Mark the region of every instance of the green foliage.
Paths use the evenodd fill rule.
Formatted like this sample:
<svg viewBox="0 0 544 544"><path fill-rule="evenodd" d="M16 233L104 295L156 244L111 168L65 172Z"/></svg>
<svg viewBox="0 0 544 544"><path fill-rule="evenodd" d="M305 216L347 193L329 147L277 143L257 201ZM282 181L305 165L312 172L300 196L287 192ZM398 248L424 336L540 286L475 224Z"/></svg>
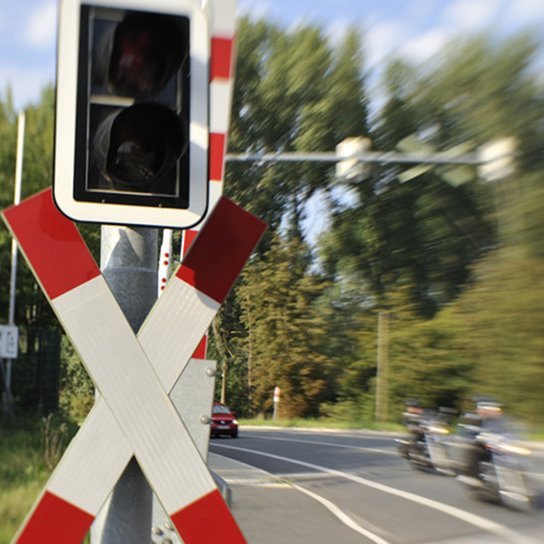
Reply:
<svg viewBox="0 0 544 544"><path fill-rule="evenodd" d="M282 392L281 415L287 417L300 416L304 417L319 414L319 404L331 396L329 379L332 368L332 361L324 355L321 348L328 332L326 315L314 305L323 288L322 281L307 270L307 248L297 240L286 241L277 236L262 260L251 263L246 269L240 291L242 310L241 318L247 329L247 342L248 370L251 374L251 396L253 413L266 413L272 410L272 395L275 385L279 386Z"/></svg>
<svg viewBox="0 0 544 544"><path fill-rule="evenodd" d="M482 308L467 315L460 309L488 284L476 271L495 260L490 249L503 246L520 267L519 298L511 289L512 300L529 298L536 284L520 262L538 271L542 248L543 221L540 207L542 188L542 91L528 68L538 46L532 36L519 34L500 43L491 36L476 36L448 46L444 53L422 68L394 60L384 74L387 101L370 123L358 34L351 32L337 49L328 45L318 29L301 27L291 32L244 19L240 27L239 68L230 146L233 151L305 150L332 149L345 135L370 134L376 149L393 150L406 136L414 136L439 151L467 141L474 148L501 135L515 135L520 143L516 177L491 185L474 182L454 187L441 177L441 169L429 171L407 183L398 182L403 165L374 166L352 189L350 200L335 192L331 227L318 243L321 268L314 269L313 283L321 270L330 281L319 280L309 302L304 300L306 319L311 320L316 307L327 321L318 351L326 360L327 401L318 410L338 418L352 411L364 418L373 413L376 382L377 312L386 309L390 316L389 361L389 414L394 419L407 395L417 395L430 405L463 405L478 389L493 389L498 397L518 396L539 366L538 334L530 348L525 334L518 333L512 323L528 331L522 315L498 320L500 329L487 321ZM228 165L226 188L234 198L269 222L271 230L252 266L245 273L243 287L233 294L214 330L219 350L229 361L229 382L255 413L271 410L271 391L280 379L279 367L297 377L300 368L283 359L286 345L297 361L303 357L297 352L315 348L312 338L297 336L295 328L308 326L292 308L295 297L290 291L304 286L285 272L297 262L297 253L292 247L278 260L275 233L282 229L288 241L299 238L304 199L318 188L329 190L330 170L316 165ZM491 341L496 334L503 339L505 353L516 356L519 376L506 382L486 377L486 372L499 377L508 357L497 353L500 344ZM500 294L493 289L484 307L502 306ZM527 404L523 416L539 420L537 407ZM485 358L480 352L482 333L490 342Z"/></svg>
<svg viewBox="0 0 544 544"><path fill-rule="evenodd" d="M401 414L402 404L406 398L413 397L420 399L424 405L431 407L446 406L459 408L464 400L470 396L474 363L468 355L464 346L465 338L464 323L456 320L448 320L440 315L433 320L404 322L393 319L391 324L390 363L390 414Z"/></svg>
<svg viewBox="0 0 544 544"><path fill-rule="evenodd" d="M390 305L389 376L389 414L393 418L402 411L402 401L408 397L417 397L427 406L453 406L460 410L469 408L474 397L484 394L492 396L504 403L509 413L538 427L544 423L543 417L542 384L544 369L544 352L541 298L544 294L543 270L544 261L533 258L519 258L516 252L499 251L491 254L475 266L471 284L457 300L446 307L431 320L422 320L414 314L409 315L409 307L401 299ZM362 361L353 363L346 374L354 384L353 373L373 366ZM357 390L368 391L368 386L361 386L362 380Z"/></svg>
<svg viewBox="0 0 544 544"><path fill-rule="evenodd" d="M63 422L55 428L53 416L54 415L50 414L45 418L43 420L43 427L42 431L44 452L44 461L47 468L51 470L57 465L61 458L67 443L67 439L68 429L66 423Z"/></svg>
<svg viewBox="0 0 544 544"><path fill-rule="evenodd" d="M0 426L0 487L2 491L0 495L0 542L9 543L38 495L49 474L49 470L46 466L44 457L40 423L36 421L27 421L15 428Z"/></svg>
<svg viewBox="0 0 544 544"><path fill-rule="evenodd" d="M53 152L54 122L54 90L52 86L44 88L39 103L26 109L25 147L23 169L23 199L52 184Z"/></svg>
<svg viewBox="0 0 544 544"><path fill-rule="evenodd" d="M508 404L512 412L534 423L542 423L541 388L542 355L539 300L544 217L541 212L542 192L542 87L528 68L537 49L535 38L522 34L499 43L488 35L473 37L445 48L444 54L424 67L411 67L397 61L392 63L384 76L389 98L372 128L374 145L391 150L401 139L413 134L436 149L446 149L462 142L471 142L474 148L502 135L515 136L519 144L515 176L492 184L474 183L452 188L432 170L402 185L396 178L402 166L373 167L368 178L355 187L356 204L337 203L332 228L319 243L326 272L339 283L359 281L360 289L378 307L386 307L391 314L389 348L389 392L390 416L399 411L405 396L418 396L431 407L440 404L463 406L476 393L491 393ZM376 339L375 327L360 324L361 353L343 365L344 371L339 380L341 398L350 402L372 390L376 355L367 349ZM409 296L403 301L390 299L396 291Z"/></svg>
<svg viewBox="0 0 544 544"><path fill-rule="evenodd" d="M62 340L61 365L61 376L59 400L59 407L66 416L75 421L82 422L92 407L95 396L93 383L87 373L76 352L66 336L63 336Z"/></svg>
<svg viewBox="0 0 544 544"><path fill-rule="evenodd" d="M372 392L367 394L361 394L353 398L344 399L329 403L324 403L321 407L321 414L325 421L331 424L338 425L347 425L353 428L370 428L371 421L374 421L374 411L375 397Z"/></svg>
<svg viewBox="0 0 544 544"><path fill-rule="evenodd" d="M538 150L542 150L541 127L538 121L541 115L543 96L533 72L529 68L539 48L539 36L521 33L499 42L490 35L479 35L460 40L445 48L439 64L422 74L414 99L423 122L435 124L437 131L435 138L444 142L475 141L481 144L505 135L518 137L522 171L541 168L543 159Z"/></svg>
<svg viewBox="0 0 544 544"><path fill-rule="evenodd" d="M22 198L26 197L51 184L52 180L53 116L54 94L52 86L43 90L40 102L28 108L25 113L25 142L23 158L22 185ZM23 259L19 259L16 296L15 319L16 324L23 327L41 327L58 326L48 303L35 282L31 273ZM17 119L8 97L4 104L0 104L0 203L2 210L13 203L17 125ZM0 231L0 282L9 287L11 238L6 228L2 227ZM0 294L0 315L8 316L9 289L3 289Z"/></svg>
<svg viewBox="0 0 544 544"><path fill-rule="evenodd" d="M60 363L60 351L61 334L58 328L50 327L45 328L30 326L20 328L19 355L13 366L13 389L18 410L26 415L35 414L44 415L56 410L58 403L58 398Z"/></svg>
<svg viewBox="0 0 544 544"><path fill-rule="evenodd" d="M72 421L51 415L42 418L18 419L16 427L0 423L0 499L0 543L5 544L12 541L13 536L30 510L52 470L60 458L67 444L78 428Z"/></svg>
<svg viewBox="0 0 544 544"><path fill-rule="evenodd" d="M239 23L238 40L238 57L229 145L230 151L328 151L347 135L366 134L367 102L361 74L362 60L357 32L351 31L337 48L332 47L321 29L314 27L300 27L290 33L262 21L255 23L243 18ZM304 204L308 196L319 188L328 187L332 167L319 164L280 164L271 165L230 163L227 168L225 186L228 195L247 209L268 222L270 235L278 230L283 220L287 217L294 232L300 231L300 223L305 213Z"/></svg>
<svg viewBox="0 0 544 544"><path fill-rule="evenodd" d="M307 337L297 327L310 327L318 297L325 289L316 276L276 278L273 269L272 251L268 252L277 232L283 230L288 239L300 239L307 198L317 190L329 187L332 169L329 164L279 164L270 165L228 163L225 186L228 195L268 223L269 230L259 249L259 259L252 270L264 276L257 281L246 272L244 287L231 294L213 328L212 350L228 370L228 401L241 413L271 410L272 390L281 374L265 367L285 364L283 372L287 377L290 371L294 375L284 386L294 399L309 395L308 406L301 404L295 411L318 411L318 398L332 398L336 371L331 363L333 350L326 340L333 335L325 334L317 341L313 336ZM229 144L231 151L306 151L331 150L344 137L367 133L368 104L361 67L363 62L360 46L360 37L353 29L337 47L332 47L320 28L301 26L291 33L262 21L255 23L243 18L239 23L237 72ZM291 321L283 323L281 317L271 317L259 302L264 292L277 296L268 306L270 312L282 309ZM311 294L297 296L288 290L302 288ZM273 322L274 329L265 334L264 327ZM303 373L301 367L305 358L308 367ZM320 358L324 358L324 367L319 370ZM287 344L292 347L286 361ZM253 336L256 330L259 337L256 344ZM262 317L266 321L255 326ZM291 259L285 252L282 259Z"/></svg>
<svg viewBox="0 0 544 544"><path fill-rule="evenodd" d="M492 255L475 268L475 286L466 292L451 310L455 318L464 322L466 329L463 339L465 354L475 363L472 393L493 395L503 401L510 412L535 424L542 425L544 410L542 387L544 376L544 336L541 299L544 294L544 261L533 258L520 258L504 250Z"/></svg>
<svg viewBox="0 0 544 544"><path fill-rule="evenodd" d="M19 254L15 311L15 323L20 327L21 347L19 358L13 368L13 388L18 410L35 411L56 409L59 387L59 357L58 340L61 328L41 290L35 281L23 258ZM28 107L25 112L25 142L23 158L22 187L22 199L52 184L52 172L54 89L50 86L44 89L38 103ZM0 202L2 209L8 207L13 201L17 123L9 92L0 103ZM61 374L61 407L71 416L81 420L92 404L92 387L78 361L71 363L71 348L65 346ZM7 317L9 300L11 236L3 226L0 230L0 281L6 288L0 291L0 315ZM96 257L98 256L99 228L84 225L83 234Z"/></svg>

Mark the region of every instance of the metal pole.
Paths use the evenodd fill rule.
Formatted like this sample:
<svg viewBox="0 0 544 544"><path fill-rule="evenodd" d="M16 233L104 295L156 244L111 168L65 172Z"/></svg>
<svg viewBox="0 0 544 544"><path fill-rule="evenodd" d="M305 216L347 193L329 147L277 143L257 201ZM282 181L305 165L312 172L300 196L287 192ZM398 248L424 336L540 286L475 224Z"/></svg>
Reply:
<svg viewBox="0 0 544 544"><path fill-rule="evenodd" d="M158 273L158 296L160 296L165 287L170 275L172 260L172 241L173 231L170 229L163 229L162 234L162 240L160 250Z"/></svg>
<svg viewBox="0 0 544 544"><path fill-rule="evenodd" d="M16 159L15 181L14 194L14 205L18 205L21 199L23 156L24 151L25 111L19 113L18 120L17 150ZM11 253L11 271L10 292L9 315L9 325L14 325L15 307L16 280L17 270L17 243L12 238Z"/></svg>
<svg viewBox="0 0 544 544"><path fill-rule="evenodd" d="M366 163L376 163L387 164L391 163L420 164L432 164L473 165L477 166L486 163L478 154L466 154L453 157L447 152L427 153L413 153L409 154L391 151L385 152L373 151L366 152L348 157L352 160L356 160ZM339 162L347 159L342 157L333 152L314 152L310 153L284 152L276 153L243 153L226 155L226 162Z"/></svg>
<svg viewBox="0 0 544 544"><path fill-rule="evenodd" d="M380 422L386 421L388 416L388 358L389 336L389 314L385 311L380 311L378 315L378 330L377 353L377 366L376 389L376 420Z"/></svg>
<svg viewBox="0 0 544 544"><path fill-rule="evenodd" d="M226 356L224 356L222 364L222 377L221 388L220 401L223 405L227 403L227 391L228 369L228 361Z"/></svg>
<svg viewBox="0 0 544 544"><path fill-rule="evenodd" d="M158 229L106 226L102 226L101 239L101 268L105 278L132 328L136 333L148 314L157 297L158 259ZM106 505L97 517L91 529L91 544L147 544L151 539L153 494L134 457L126 468Z"/></svg>
<svg viewBox="0 0 544 544"><path fill-rule="evenodd" d="M22 173L24 149L24 140L26 116L23 110L18 116L17 144L16 151L16 161L14 191L14 205L18 205L21 199L22 185ZM11 260L8 323L11 327L15 325L15 305L18 251L15 239L12 239L11 246ZM4 366L4 362L2 362L2 373L4 385L3 403L4 407L4 411L10 420L14 422L14 415L11 388L13 359L7 359Z"/></svg>

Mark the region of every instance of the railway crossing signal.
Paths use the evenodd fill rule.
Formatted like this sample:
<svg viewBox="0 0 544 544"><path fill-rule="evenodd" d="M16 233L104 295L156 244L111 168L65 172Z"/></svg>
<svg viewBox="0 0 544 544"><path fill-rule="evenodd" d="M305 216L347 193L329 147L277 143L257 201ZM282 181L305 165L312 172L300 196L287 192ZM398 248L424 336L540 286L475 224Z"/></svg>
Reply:
<svg viewBox="0 0 544 544"><path fill-rule="evenodd" d="M245 541L187 431L167 396L195 349L265 228L263 223L226 199L220 200L180 266L140 330L135 336L73 223L61 215L53 204L49 189L2 213L6 222L101 394L100 398L55 471L16 540L18 544L48 542L75 544L80 542L133 454L186 544L214 542L241 544ZM52 519L63 520L62 534L58 534ZM162 436L169 436L169 448L163 448Z"/></svg>
<svg viewBox="0 0 544 544"><path fill-rule="evenodd" d="M62 212L74 220L104 223L182 228L199 223L208 206L209 76L211 40L209 16L192 0L62 0L60 4L57 82L54 187L55 200Z"/></svg>
<svg viewBox="0 0 544 544"><path fill-rule="evenodd" d="M54 199L65 215L80 220L109 223L186 227L196 223L205 212L207 220L186 231L185 249L192 240L194 244L136 337L126 326L125 320L73 224L54 209L51 191L46 191L3 213L6 221L15 234L37 277L102 394L60 462L16 538L17 543L55 542L61 544L79 544L133 454L176 528L187 544L217 541L239 544L245 540L223 501L185 427L167 396L189 360L206 355L202 336L263 230L263 224L221 196L232 87L235 0L204 0L205 8L200 11L195 0L89 0L61 0ZM157 181L171 165L167 162L177 154L191 166L194 156L204 158L194 172L206 171L204 178L189 172L189 206L171 211L165 203L135 203L138 197L161 197L139 187L127 188L123 175L135 176L130 183ZM134 80L132 68L160 49L156 39L166 37L171 45L184 36L180 29L189 29L189 54L165 63L164 77L137 69L145 84ZM183 64L190 58L189 110L174 109L166 98L183 83ZM112 185L102 198L75 201L75 196L97 189L88 183L100 168ZM169 135L156 155L146 153L158 140L149 136L154 123L161 123L161 132ZM145 82L161 82L177 67L173 82L165 83L156 101L145 94L158 90ZM203 95L206 103L207 125L196 124L191 107L199 111ZM190 115L187 148L172 115L177 116L183 129L183 115ZM202 178L208 207L195 213ZM193 103L193 83L204 81L206 86ZM76 163L88 169L86 178L75 178ZM165 453L157 434L173 437ZM149 132L141 130L141 121L153 113ZM83 65L76 81L70 80L81 59ZM108 59L107 71L95 58ZM137 377L125 388L124 376ZM153 156L165 159L165 166L153 160ZM147 410L141 407L141 397L146 397ZM110 52L104 57L99 42ZM196 140L196 155L190 153ZM101 83L101 92L93 93Z"/></svg>

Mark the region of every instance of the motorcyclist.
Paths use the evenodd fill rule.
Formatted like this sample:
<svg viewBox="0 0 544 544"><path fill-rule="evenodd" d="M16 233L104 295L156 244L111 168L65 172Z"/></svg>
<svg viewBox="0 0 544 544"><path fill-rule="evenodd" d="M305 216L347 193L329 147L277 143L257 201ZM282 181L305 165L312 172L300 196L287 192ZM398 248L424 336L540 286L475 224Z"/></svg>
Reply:
<svg viewBox="0 0 544 544"><path fill-rule="evenodd" d="M481 398L476 401L476 409L474 413L465 414L463 421L464 434L467 441L467 445L466 460L462 476L464 476L463 481L471 485L479 485L479 464L485 454L485 450L483 446L485 439L485 433L500 433L504 432L505 426L502 406L497 402L493 400L485 398Z"/></svg>
<svg viewBox="0 0 544 544"><path fill-rule="evenodd" d="M409 433L409 439L412 444L416 444L420 439L424 433L423 427L423 423L426 418L425 410L417 399L407 399L405 402L405 410L403 413L403 421Z"/></svg>
<svg viewBox="0 0 544 544"><path fill-rule="evenodd" d="M476 498L484 500L502 503L508 506L525 511L531 508L538 494L529 471L531 450L516 441L515 425L504 415L502 406L496 401L488 399L478 399L475 412L467 415L459 426L459 438L457 452L462 454L455 457L461 462L454 464L459 472L457 479L469 487Z"/></svg>

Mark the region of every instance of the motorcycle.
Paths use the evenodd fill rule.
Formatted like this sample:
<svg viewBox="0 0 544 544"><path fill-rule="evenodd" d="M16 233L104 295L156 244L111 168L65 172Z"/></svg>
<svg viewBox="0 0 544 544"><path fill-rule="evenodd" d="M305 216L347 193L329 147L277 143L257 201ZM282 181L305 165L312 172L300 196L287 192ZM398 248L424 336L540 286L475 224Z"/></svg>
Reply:
<svg viewBox="0 0 544 544"><path fill-rule="evenodd" d="M531 510L537 498L536 488L529 476L529 470L531 451L519 443L509 434L497 432L481 432L476 436L472 445L465 449L468 454L465 458L471 465L472 475L467 475L467 465L463 466L463 471L456 478L467 487L475 498L485 501L499 503L518 510Z"/></svg>
<svg viewBox="0 0 544 544"><path fill-rule="evenodd" d="M416 469L427 472L434 472L449 475L453 474L449 467L449 462L443 438L450 434L449 420L451 415L446 409L442 409L437 412L428 412L420 414L415 417L411 414L405 414L405 423L409 432L409 437L395 440L399 453Z"/></svg>

